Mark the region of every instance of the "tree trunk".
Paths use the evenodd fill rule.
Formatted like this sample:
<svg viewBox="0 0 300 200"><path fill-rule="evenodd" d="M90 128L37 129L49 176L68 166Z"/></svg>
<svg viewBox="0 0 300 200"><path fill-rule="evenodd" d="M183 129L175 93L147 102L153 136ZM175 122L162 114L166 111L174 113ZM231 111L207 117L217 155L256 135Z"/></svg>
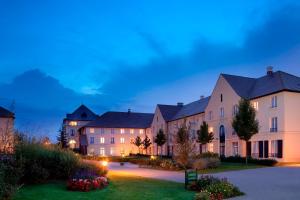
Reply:
<svg viewBox="0 0 300 200"><path fill-rule="evenodd" d="M247 166L248 164L248 150L247 145L248 141L246 141L246 155L245 160Z"/></svg>

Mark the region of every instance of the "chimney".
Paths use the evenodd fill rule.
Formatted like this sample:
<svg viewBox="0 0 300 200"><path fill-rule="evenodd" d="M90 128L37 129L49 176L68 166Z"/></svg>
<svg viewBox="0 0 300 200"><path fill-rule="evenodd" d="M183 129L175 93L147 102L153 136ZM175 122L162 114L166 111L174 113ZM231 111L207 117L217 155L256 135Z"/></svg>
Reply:
<svg viewBox="0 0 300 200"><path fill-rule="evenodd" d="M203 96L202 94L200 97L200 100L205 98L204 94Z"/></svg>
<svg viewBox="0 0 300 200"><path fill-rule="evenodd" d="M181 102L179 102L178 101L177 106L183 106L185 104Z"/></svg>
<svg viewBox="0 0 300 200"><path fill-rule="evenodd" d="M128 112L129 115L131 113L131 109L129 107Z"/></svg>
<svg viewBox="0 0 300 200"><path fill-rule="evenodd" d="M269 76L273 75L273 67L272 66L268 66L267 69L267 75Z"/></svg>

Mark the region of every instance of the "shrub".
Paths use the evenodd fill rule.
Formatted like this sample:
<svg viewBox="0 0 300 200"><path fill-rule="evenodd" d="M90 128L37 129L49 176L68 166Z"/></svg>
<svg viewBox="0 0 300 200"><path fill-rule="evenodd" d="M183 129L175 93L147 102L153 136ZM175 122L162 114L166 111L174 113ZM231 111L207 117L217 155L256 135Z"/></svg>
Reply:
<svg viewBox="0 0 300 200"><path fill-rule="evenodd" d="M205 158L200 158L193 161L192 165L193 169L200 169L217 168L220 164L220 160L219 158L211 157L207 157Z"/></svg>
<svg viewBox="0 0 300 200"><path fill-rule="evenodd" d="M206 152L198 155L196 155L196 158L219 158L219 154L217 153L210 152Z"/></svg>
<svg viewBox="0 0 300 200"><path fill-rule="evenodd" d="M195 196L195 200L210 200L210 194L207 192L199 192L201 193L197 193Z"/></svg>
<svg viewBox="0 0 300 200"><path fill-rule="evenodd" d="M239 196L244 194L236 187L230 183L225 180L224 180L217 182L213 183L206 187L206 191L212 194L222 194L222 197L225 198L229 198Z"/></svg>
<svg viewBox="0 0 300 200"><path fill-rule="evenodd" d="M4 157L0 156L0 199L10 199L13 195L18 189L19 187L18 183L20 178L22 174L22 170L20 166L11 156L3 158Z"/></svg>
<svg viewBox="0 0 300 200"><path fill-rule="evenodd" d="M261 159L249 158L248 161L248 163L256 164L260 165L269 166L275 166L277 163L278 162L274 159ZM231 156L227 157L222 157L221 160L223 162L241 163L245 163L245 157L237 156Z"/></svg>

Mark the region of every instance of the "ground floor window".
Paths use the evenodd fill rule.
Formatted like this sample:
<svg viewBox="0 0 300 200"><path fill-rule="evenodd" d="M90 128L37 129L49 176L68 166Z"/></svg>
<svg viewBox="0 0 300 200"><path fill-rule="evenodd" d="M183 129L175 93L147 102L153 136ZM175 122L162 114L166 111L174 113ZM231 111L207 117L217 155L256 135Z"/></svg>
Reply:
<svg viewBox="0 0 300 200"><path fill-rule="evenodd" d="M114 148L112 146L110 149L110 155L114 155Z"/></svg>
<svg viewBox="0 0 300 200"><path fill-rule="evenodd" d="M239 155L238 144L238 142L233 142L232 144L232 148L233 154L234 156Z"/></svg>
<svg viewBox="0 0 300 200"><path fill-rule="evenodd" d="M252 141L252 152L251 156L255 158L257 158L259 153L258 148L258 141L254 141L253 143Z"/></svg>
<svg viewBox="0 0 300 200"><path fill-rule="evenodd" d="M102 147L100 149L100 156L105 156L105 149L106 148Z"/></svg>
<svg viewBox="0 0 300 200"><path fill-rule="evenodd" d="M277 158L282 158L282 140L272 140L271 143L271 150L270 157Z"/></svg>

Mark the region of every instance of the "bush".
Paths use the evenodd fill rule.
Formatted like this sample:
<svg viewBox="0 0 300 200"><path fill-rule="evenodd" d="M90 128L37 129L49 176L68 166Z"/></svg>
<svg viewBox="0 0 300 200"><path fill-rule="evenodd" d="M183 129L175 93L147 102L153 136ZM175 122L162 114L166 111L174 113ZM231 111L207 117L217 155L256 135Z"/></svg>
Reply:
<svg viewBox="0 0 300 200"><path fill-rule="evenodd" d="M207 192L199 192L201 193L197 193L195 196L195 200L210 200L210 194Z"/></svg>
<svg viewBox="0 0 300 200"><path fill-rule="evenodd" d="M216 168L220 165L220 160L219 158L211 157L207 157L205 158L200 158L193 161L192 165L193 169L198 169L202 170L200 169Z"/></svg>
<svg viewBox="0 0 300 200"><path fill-rule="evenodd" d="M248 163L256 164L260 165L269 166L275 166L277 163L278 162L274 159L261 159L249 158L248 161ZM237 156L230 156L228 157L222 157L221 160L223 162L242 163L245 163L246 161L245 157Z"/></svg>
<svg viewBox="0 0 300 200"><path fill-rule="evenodd" d="M219 154L217 153L210 152L206 152L201 154L200 154L195 157L196 158L218 158L219 160Z"/></svg>
<svg viewBox="0 0 300 200"><path fill-rule="evenodd" d="M0 199L10 199L13 195L18 189L19 187L18 183L20 178L22 174L22 170L20 166L11 156L3 158L4 157L0 156Z"/></svg>

